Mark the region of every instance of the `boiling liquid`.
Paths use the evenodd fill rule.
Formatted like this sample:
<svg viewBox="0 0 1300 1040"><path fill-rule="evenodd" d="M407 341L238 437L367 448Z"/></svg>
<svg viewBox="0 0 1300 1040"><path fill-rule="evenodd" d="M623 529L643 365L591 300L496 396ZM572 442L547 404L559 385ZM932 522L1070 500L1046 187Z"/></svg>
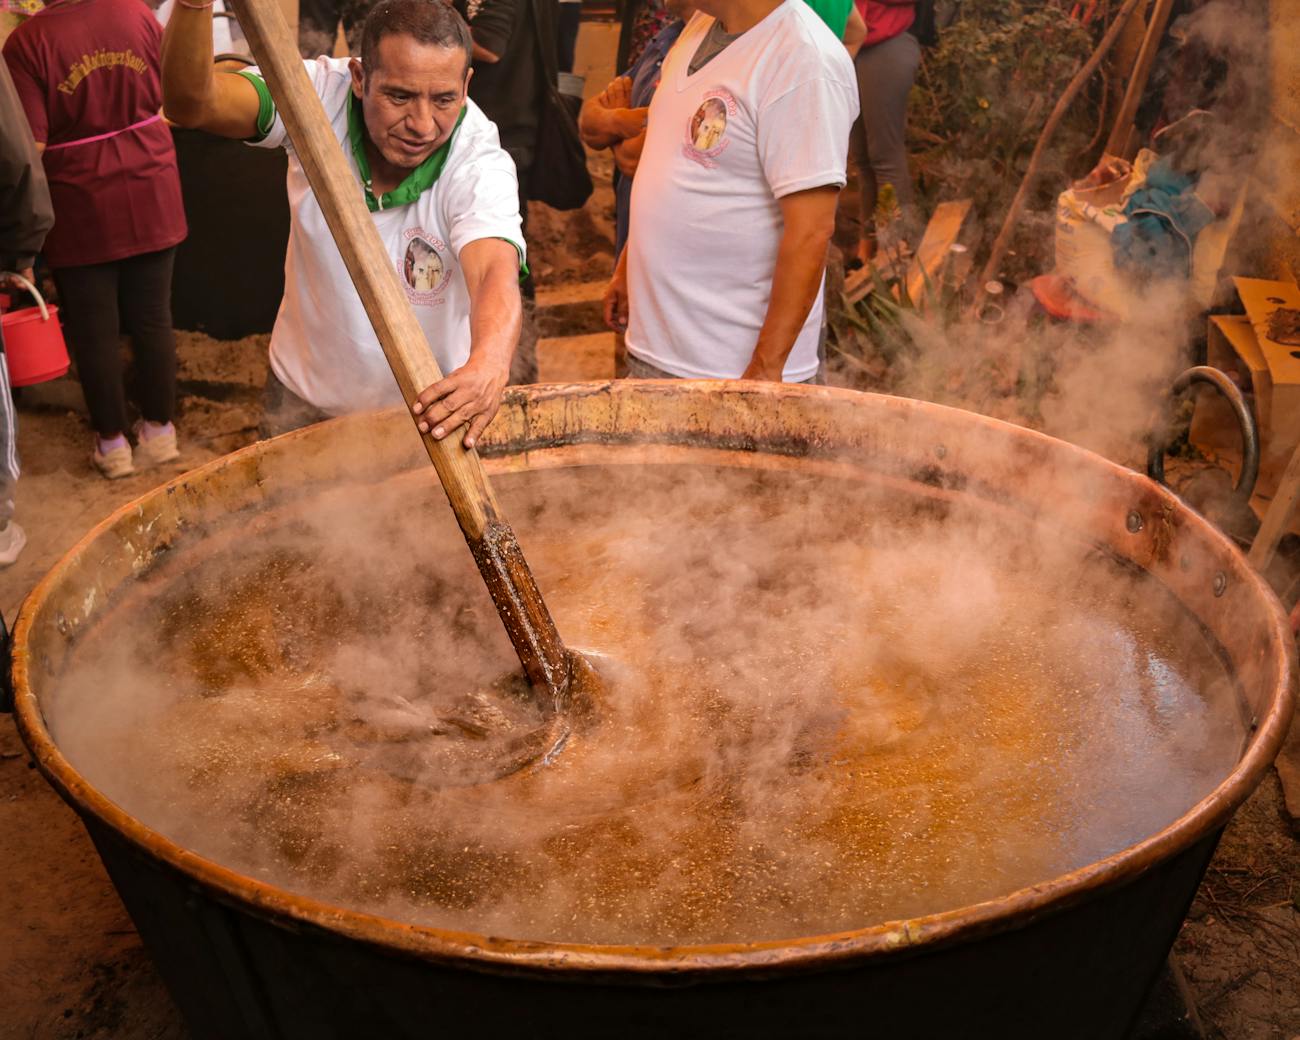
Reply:
<svg viewBox="0 0 1300 1040"><path fill-rule="evenodd" d="M77 768L136 817L183 845L252 877L349 907L440 927L532 940L669 944L770 940L847 930L989 900L1097 860L1167 826L1215 787L1235 761L1242 739L1232 684L1199 630L1158 586L1044 530L899 501L863 485L784 473L673 466L538 472L497 478L497 488L565 640L593 652L606 686L555 759L486 783L481 766L545 721L525 690L503 678L518 667L436 486L408 477L380 489L337 489L294 516L265 517L233 538L175 552L82 641L50 712L55 738Z"/></svg>

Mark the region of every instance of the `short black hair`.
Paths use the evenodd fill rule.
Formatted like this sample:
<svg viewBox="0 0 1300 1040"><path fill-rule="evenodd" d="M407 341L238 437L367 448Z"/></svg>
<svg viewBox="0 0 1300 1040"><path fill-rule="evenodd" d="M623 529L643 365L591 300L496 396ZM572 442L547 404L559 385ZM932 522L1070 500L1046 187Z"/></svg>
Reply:
<svg viewBox="0 0 1300 1040"><path fill-rule="evenodd" d="M458 12L442 0L381 0L370 11L363 24L361 44L361 63L365 74L379 67L378 46L383 37L393 35L409 35L420 44L460 49L464 51L467 72L472 58L472 40L468 25Z"/></svg>

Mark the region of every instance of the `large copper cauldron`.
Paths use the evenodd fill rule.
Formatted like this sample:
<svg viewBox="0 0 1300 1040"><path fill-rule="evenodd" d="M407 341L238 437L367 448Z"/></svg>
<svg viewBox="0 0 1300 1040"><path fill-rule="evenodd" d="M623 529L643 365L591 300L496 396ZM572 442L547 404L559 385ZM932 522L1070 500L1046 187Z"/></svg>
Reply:
<svg viewBox="0 0 1300 1040"><path fill-rule="evenodd" d="M799 386L675 382L542 386L512 391L482 447L493 472L666 461L801 470L888 482L901 495L973 503L1011 524L1034 522L1081 541L1160 582L1202 627L1235 677L1249 734L1238 764L1213 792L1174 823L1108 858L988 903L834 935L706 947L600 947L530 942L406 925L287 893L195 855L141 824L86 782L52 741L46 718L70 647L159 556L253 512L277 510L336 480L381 480L428 464L400 412L358 415L247 448L159 488L108 518L55 567L27 600L14 631L13 667L18 725L42 772L79 814L194 1034L200 1037L425 1037L433 1035L646 1036L981 1036L1097 1039L1125 1035L1158 973L1229 816L1256 786L1281 744L1292 713L1294 647L1276 599L1229 541L1159 484L1066 443L968 413L910 400Z"/></svg>

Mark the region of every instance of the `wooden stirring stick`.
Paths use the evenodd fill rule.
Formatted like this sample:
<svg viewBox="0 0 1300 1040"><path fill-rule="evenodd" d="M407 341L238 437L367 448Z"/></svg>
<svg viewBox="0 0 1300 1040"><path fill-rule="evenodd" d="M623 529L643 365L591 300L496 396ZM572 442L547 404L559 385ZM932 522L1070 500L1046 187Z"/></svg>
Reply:
<svg viewBox="0 0 1300 1040"><path fill-rule="evenodd" d="M251 51L268 86L291 141L409 409L420 391L443 378L424 334L398 282L396 270L374 226L359 187L313 89L277 0L233 0L234 9ZM430 434L420 434L485 583L531 685L550 694L548 710L558 710L564 703L573 666L511 527L501 512L475 449L465 449L459 435L437 440Z"/></svg>

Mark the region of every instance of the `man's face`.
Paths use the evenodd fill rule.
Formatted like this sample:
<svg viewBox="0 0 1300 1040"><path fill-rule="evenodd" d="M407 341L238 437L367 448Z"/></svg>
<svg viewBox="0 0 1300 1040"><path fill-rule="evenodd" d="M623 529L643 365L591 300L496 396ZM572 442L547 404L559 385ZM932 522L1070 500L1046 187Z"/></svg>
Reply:
<svg viewBox="0 0 1300 1040"><path fill-rule="evenodd" d="M377 46L379 62L367 73L355 59L351 65L353 93L361 100L366 130L374 145L386 162L403 169L416 168L450 137L462 108L470 76L465 52L457 48L421 44L409 35L394 34L382 37Z"/></svg>

